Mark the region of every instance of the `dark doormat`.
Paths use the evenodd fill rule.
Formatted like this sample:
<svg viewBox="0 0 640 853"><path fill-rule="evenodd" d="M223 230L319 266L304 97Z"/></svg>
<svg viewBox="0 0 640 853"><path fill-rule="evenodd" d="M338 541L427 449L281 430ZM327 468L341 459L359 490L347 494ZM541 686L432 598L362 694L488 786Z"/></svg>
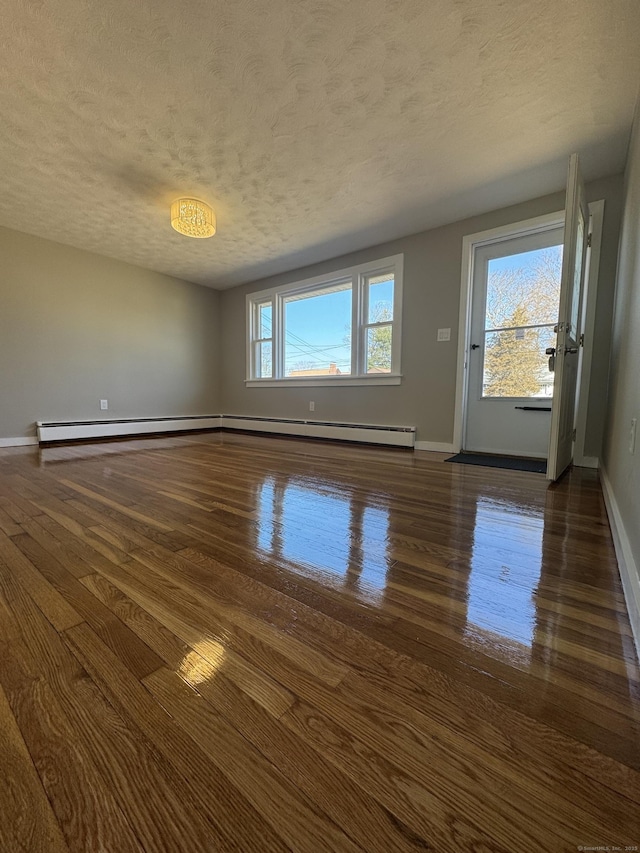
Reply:
<svg viewBox="0 0 640 853"><path fill-rule="evenodd" d="M462 452L455 455L444 461L480 466L500 468L546 474L547 460L542 460L484 454L466 453Z"/></svg>

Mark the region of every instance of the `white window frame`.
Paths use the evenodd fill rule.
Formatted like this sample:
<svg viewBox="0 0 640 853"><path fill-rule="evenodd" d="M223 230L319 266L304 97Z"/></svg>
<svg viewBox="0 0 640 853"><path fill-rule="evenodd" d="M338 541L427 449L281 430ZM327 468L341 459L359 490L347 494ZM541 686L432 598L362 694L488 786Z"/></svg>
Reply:
<svg viewBox="0 0 640 853"><path fill-rule="evenodd" d="M251 365L251 371L252 375L256 375L258 371L257 357L258 345L267 343L271 343L272 347L272 377L273 375L275 366L274 361L274 352L273 339L274 319L273 302L271 299L271 318L272 328L270 337L265 337L253 336L250 346L249 362ZM269 303L269 299L264 300L253 300L250 310L252 314L251 321L251 327L254 331L260 329L260 310L262 306ZM270 377L264 377L269 379Z"/></svg>
<svg viewBox="0 0 640 853"><path fill-rule="evenodd" d="M401 383L401 334L402 322L403 254L398 254L315 277L248 294L246 298L246 316L247 320L246 339L246 364L247 376L245 383L247 387L309 387L347 385L396 385ZM319 291L343 283L350 284L352 292L351 345L351 359L352 373L346 374L300 377L288 377L284 375L284 304L287 297ZM392 272L394 276L394 293L393 320L374 323L368 323L368 292L367 281L371 276ZM392 345L391 372L383 374L366 374L366 338L368 329L387 325L392 326ZM270 301L272 305L272 354L273 374L271 378L258 378L256 368L255 359L258 325L258 306Z"/></svg>

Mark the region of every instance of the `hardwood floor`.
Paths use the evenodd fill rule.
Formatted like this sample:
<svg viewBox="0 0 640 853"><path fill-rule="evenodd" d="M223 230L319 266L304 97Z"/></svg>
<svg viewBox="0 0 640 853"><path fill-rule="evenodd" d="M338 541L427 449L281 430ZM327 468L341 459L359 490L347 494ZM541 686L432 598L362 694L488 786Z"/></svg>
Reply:
<svg viewBox="0 0 640 853"><path fill-rule="evenodd" d="M577 469L550 489L542 475L446 464L442 455L220 433L89 445L0 450L0 850L4 853L161 853L228 851L484 851L521 853L640 846L640 677L596 472Z"/></svg>

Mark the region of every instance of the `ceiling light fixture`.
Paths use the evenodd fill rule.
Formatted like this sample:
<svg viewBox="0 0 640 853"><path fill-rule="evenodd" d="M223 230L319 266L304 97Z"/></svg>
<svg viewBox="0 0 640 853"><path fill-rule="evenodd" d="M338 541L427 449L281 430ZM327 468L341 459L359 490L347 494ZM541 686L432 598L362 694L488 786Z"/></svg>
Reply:
<svg viewBox="0 0 640 853"><path fill-rule="evenodd" d="M175 230L184 235L196 238L205 238L213 236L216 232L216 218L213 209L203 201L192 198L179 198L171 204L171 225Z"/></svg>

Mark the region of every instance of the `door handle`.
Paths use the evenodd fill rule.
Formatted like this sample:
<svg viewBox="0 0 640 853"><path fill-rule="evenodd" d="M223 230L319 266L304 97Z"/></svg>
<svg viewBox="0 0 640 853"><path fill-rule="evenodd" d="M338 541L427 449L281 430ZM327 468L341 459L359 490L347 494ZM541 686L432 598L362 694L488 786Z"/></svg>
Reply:
<svg viewBox="0 0 640 853"><path fill-rule="evenodd" d="M481 347L477 344L472 344L471 346L471 350L475 350Z"/></svg>
<svg viewBox="0 0 640 853"><path fill-rule="evenodd" d="M556 351L556 347L549 347L545 349L545 354L549 356L548 365L549 372L555 372Z"/></svg>
<svg viewBox="0 0 640 853"><path fill-rule="evenodd" d="M578 347L565 347L564 351L565 355L568 354L576 354L578 351Z"/></svg>

